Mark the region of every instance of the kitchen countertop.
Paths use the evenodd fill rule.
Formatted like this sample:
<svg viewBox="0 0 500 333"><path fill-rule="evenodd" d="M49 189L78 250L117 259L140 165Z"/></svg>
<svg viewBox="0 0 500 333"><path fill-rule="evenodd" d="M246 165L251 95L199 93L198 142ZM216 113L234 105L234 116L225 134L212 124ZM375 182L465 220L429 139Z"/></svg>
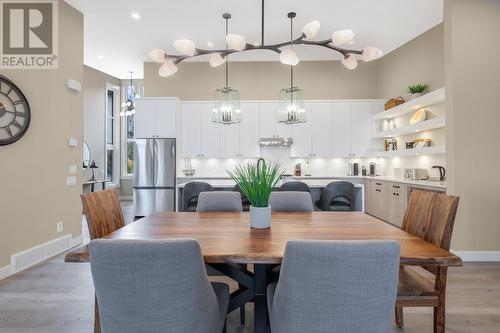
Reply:
<svg viewBox="0 0 500 333"><path fill-rule="evenodd" d="M204 180L208 183L214 187L232 187L236 184L234 180L230 179L219 179L199 178L185 181L182 177L183 181L178 183L177 188L183 188L188 182L196 180L197 181ZM312 188L323 188L331 182L331 178L325 178L321 179L300 179ZM355 187L365 187L361 184L355 184ZM282 182L278 182L278 186L282 184Z"/></svg>
<svg viewBox="0 0 500 333"><path fill-rule="evenodd" d="M316 187L324 187L327 183L320 181L323 180L346 179L373 179L383 181L393 182L411 185L446 189L446 182L423 180L411 180L388 176L379 176L375 177L365 176L295 176L294 179L300 180L306 182L309 186ZM211 176L203 177L195 176L191 177L187 176L178 177L178 186L181 187L186 183L190 181L202 181L204 180L210 183L214 186L230 186L232 183L233 187L235 183L229 176ZM218 185L220 180L222 182Z"/></svg>

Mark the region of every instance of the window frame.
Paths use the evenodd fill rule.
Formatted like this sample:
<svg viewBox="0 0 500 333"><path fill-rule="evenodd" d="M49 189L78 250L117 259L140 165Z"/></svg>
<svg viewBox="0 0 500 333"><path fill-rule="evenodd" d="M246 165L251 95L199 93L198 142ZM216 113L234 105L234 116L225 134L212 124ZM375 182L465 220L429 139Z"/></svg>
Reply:
<svg viewBox="0 0 500 333"><path fill-rule="evenodd" d="M122 149L121 158L121 179L133 179L134 173L128 173L128 143L132 143L136 140L133 138L127 138L128 132L127 122L128 116L123 116L121 120L122 135L121 136L121 145ZM143 96L144 92L144 85L142 80L133 80L132 85L135 91L139 96ZM122 91L124 92L122 95L122 103L126 101L128 97L128 90L130 86L130 81L126 80L122 80ZM135 135L135 116L133 121L134 131Z"/></svg>
<svg viewBox="0 0 500 333"><path fill-rule="evenodd" d="M120 166L121 162L119 157L120 155L120 116L119 117L120 109L120 102L121 98L120 96L121 88L117 85L106 82L105 89L105 97L104 95L105 103L104 126L105 130L104 141L104 172L103 177L108 185L108 187L118 187L120 182L119 175ZM111 180L108 180L108 151L113 151L112 172ZM108 95L111 90L113 93L113 110L112 117L108 116ZM113 136L112 135L113 144L108 144L108 123L111 117Z"/></svg>

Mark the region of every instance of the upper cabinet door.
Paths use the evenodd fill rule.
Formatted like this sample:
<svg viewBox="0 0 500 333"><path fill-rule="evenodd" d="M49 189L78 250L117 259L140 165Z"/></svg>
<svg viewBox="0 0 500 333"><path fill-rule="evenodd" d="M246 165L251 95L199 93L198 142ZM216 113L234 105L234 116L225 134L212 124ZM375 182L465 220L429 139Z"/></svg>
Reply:
<svg viewBox="0 0 500 333"><path fill-rule="evenodd" d="M183 103L181 111L182 117L182 156L185 158L199 158L201 153L200 142L201 125L200 112L200 103Z"/></svg>
<svg viewBox="0 0 500 333"><path fill-rule="evenodd" d="M259 103L255 102L247 102L245 103L241 103L242 119L239 128L239 133L240 157L260 157L260 145L259 141L260 137L259 126Z"/></svg>
<svg viewBox="0 0 500 333"><path fill-rule="evenodd" d="M220 128L219 124L212 121L213 103L201 103L200 113L201 112L200 118L201 120L201 129L200 134L201 144L200 149L201 157L206 158L216 158L220 156Z"/></svg>
<svg viewBox="0 0 500 333"><path fill-rule="evenodd" d="M372 119L373 111L376 105L376 102L352 102L352 109L351 121L352 127L352 135L351 154L358 157L368 156L371 152L372 133L373 123Z"/></svg>
<svg viewBox="0 0 500 333"><path fill-rule="evenodd" d="M260 112L259 110L260 118L260 138L271 138L276 137L276 112L278 104L274 102L261 102L260 105Z"/></svg>
<svg viewBox="0 0 500 333"><path fill-rule="evenodd" d="M332 144L332 155L335 157L351 157L351 102L333 102L332 105L332 134L333 139Z"/></svg>
<svg viewBox="0 0 500 333"><path fill-rule="evenodd" d="M332 105L328 102L316 102L314 103L308 103L312 105L308 110L309 119L306 119L311 122L311 141L312 155L315 157L330 157L333 155L332 144L333 137L332 132Z"/></svg>
<svg viewBox="0 0 500 333"><path fill-rule="evenodd" d="M156 100L156 133L157 137L162 138L176 138L176 117L178 105L178 101L172 100Z"/></svg>
<svg viewBox="0 0 500 333"><path fill-rule="evenodd" d="M134 116L135 122L135 138L153 138L157 136L156 129L156 101L148 99L137 99L136 102L136 112Z"/></svg>
<svg viewBox="0 0 500 333"><path fill-rule="evenodd" d="M239 157L240 146L239 142L240 132L240 126L237 122L232 124L220 124L220 153L219 157L224 158L234 158Z"/></svg>

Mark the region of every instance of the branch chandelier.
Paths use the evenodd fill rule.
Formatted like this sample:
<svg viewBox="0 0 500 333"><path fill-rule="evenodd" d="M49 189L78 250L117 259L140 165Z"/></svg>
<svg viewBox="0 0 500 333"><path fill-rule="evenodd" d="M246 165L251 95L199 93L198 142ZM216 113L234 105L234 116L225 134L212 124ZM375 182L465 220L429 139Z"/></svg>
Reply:
<svg viewBox="0 0 500 333"><path fill-rule="evenodd" d="M361 50L348 49L343 47L352 43L354 36L353 30L342 30L334 31L330 39L316 41L314 40L320 28L320 23L316 20L307 23L303 28L300 35L296 38L282 43L265 45L264 40L264 0L262 0L262 22L261 26L262 30L261 43L258 45L246 43L246 39L243 35L233 34L227 34L227 29L225 38L226 42L226 48L213 50L197 48L194 42L186 39L176 40L173 45L179 54L175 55L167 54L163 49L152 49L149 53L150 58L154 61L162 64L158 72L161 77L167 77L176 73L178 69L176 65L187 59L193 58L205 55L210 55L209 62L212 67L217 67L225 63L229 55L254 50L266 50L274 52L279 55L281 63L292 66L296 65L301 61L292 47L295 45L310 45L329 49L339 53L343 56L342 63L347 69L354 70L357 66L357 57L366 62L382 57L382 51L375 47L369 46L365 47ZM290 13L286 16L291 19L295 17L295 13ZM227 21L230 17L229 13L222 16Z"/></svg>

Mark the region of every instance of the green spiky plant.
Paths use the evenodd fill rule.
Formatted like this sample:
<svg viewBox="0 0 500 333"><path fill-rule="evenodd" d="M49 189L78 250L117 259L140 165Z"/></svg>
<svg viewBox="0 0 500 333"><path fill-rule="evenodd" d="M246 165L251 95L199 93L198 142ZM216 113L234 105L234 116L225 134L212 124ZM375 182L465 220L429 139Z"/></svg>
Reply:
<svg viewBox="0 0 500 333"><path fill-rule="evenodd" d="M255 163L250 162L246 164L236 166L234 172L226 171L229 175L239 186L250 202L253 207L259 207L263 208L268 207L268 203L270 194L282 175L283 172L277 163L268 163L263 159L261 158Z"/></svg>
<svg viewBox="0 0 500 333"><path fill-rule="evenodd" d="M419 94L423 93L427 91L429 87L427 84L417 83L419 84L413 84L408 86L408 92L412 94Z"/></svg>

